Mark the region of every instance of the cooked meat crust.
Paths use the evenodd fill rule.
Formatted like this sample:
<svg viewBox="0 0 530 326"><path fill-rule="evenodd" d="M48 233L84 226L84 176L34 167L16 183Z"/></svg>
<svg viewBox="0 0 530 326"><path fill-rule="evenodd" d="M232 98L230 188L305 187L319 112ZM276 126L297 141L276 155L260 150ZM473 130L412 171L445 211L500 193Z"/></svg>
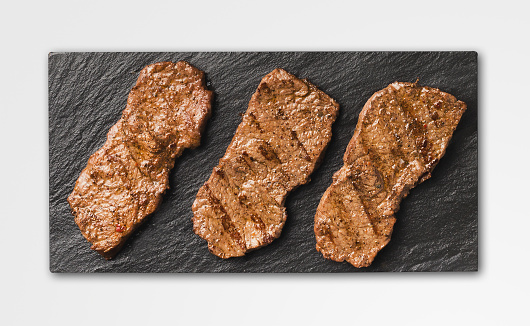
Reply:
<svg viewBox="0 0 530 326"><path fill-rule="evenodd" d="M376 93L368 100L360 114L355 132L347 148L343 160L345 165L334 174L332 184L324 193L316 212L314 229L317 241L316 248L326 258L341 262L345 260L356 267L365 267L370 265L378 252L389 242L395 220L394 214L398 209L402 198L406 197L410 189L429 178L433 169L444 154L449 141L462 115L466 109L466 105L451 95L434 88L421 87L416 84L396 82Z"/></svg>
<svg viewBox="0 0 530 326"><path fill-rule="evenodd" d="M276 69L263 78L252 98L240 124L225 154L220 160L209 179L200 189L192 208L194 213L193 224L195 233L207 241L209 250L214 254L222 258L241 256L251 250L267 245L279 236L286 220L284 201L289 192L299 185L307 183L311 174L319 162L331 137L331 127L336 118L339 106L334 100L306 80L301 80L281 69Z"/></svg>
<svg viewBox="0 0 530 326"><path fill-rule="evenodd" d="M182 61L176 63L168 62L155 63L144 68L128 97L127 105L120 120L109 130L106 143L89 158L86 168L82 171L68 200L77 223L84 237L93 244L92 248L108 259L112 258L120 249L131 234L160 204L163 193L169 188L168 175L174 164L176 157L180 156L185 148L193 148L199 145L201 133L211 112L211 102L213 93L205 88L203 72Z"/></svg>

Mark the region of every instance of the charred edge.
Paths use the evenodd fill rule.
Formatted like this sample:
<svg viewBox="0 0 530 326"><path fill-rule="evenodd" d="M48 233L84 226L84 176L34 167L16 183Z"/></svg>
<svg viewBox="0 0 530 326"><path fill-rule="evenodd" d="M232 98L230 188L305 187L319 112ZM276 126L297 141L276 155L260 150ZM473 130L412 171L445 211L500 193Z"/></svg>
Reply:
<svg viewBox="0 0 530 326"><path fill-rule="evenodd" d="M215 167L214 169L214 173L221 177L221 178L225 178L226 180L226 175L224 171L219 167Z"/></svg>
<svg viewBox="0 0 530 326"><path fill-rule="evenodd" d="M431 177L431 173L439 162L439 158L436 158L429 162L426 166L426 170L424 174L420 177L418 182L416 183L419 184L425 181Z"/></svg>
<svg viewBox="0 0 530 326"><path fill-rule="evenodd" d="M100 255L101 255L107 260L112 260L118 253L122 248L124 245L126 241L124 240L122 240L117 246L107 251L103 250L104 249L96 250Z"/></svg>
<svg viewBox="0 0 530 326"><path fill-rule="evenodd" d="M249 114L246 114L249 118L251 124L255 125L256 127L262 134L263 130L260 125L255 115L251 112L247 113Z"/></svg>

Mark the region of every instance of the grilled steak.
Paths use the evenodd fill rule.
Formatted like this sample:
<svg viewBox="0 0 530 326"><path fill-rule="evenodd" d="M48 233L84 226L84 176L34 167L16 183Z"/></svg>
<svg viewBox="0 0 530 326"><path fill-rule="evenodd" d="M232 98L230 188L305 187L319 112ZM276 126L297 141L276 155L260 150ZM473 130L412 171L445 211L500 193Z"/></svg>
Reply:
<svg viewBox="0 0 530 326"><path fill-rule="evenodd" d="M394 214L398 209L402 198L406 197L410 189L429 178L433 169L444 154L449 141L466 107L465 103L458 101L451 95L430 87L421 87L416 84L396 82L376 93L368 100L360 114L355 132L348 146L343 159L345 165L334 174L332 184L324 194L316 212L314 229L317 242L316 247L326 258L338 261L346 261L357 267L369 266L378 252L389 242L395 220Z"/></svg>
<svg viewBox="0 0 530 326"><path fill-rule="evenodd" d="M149 65L142 70L136 84L130 92L126 106L121 118L109 131L106 143L89 158L86 168L82 171L68 200L77 223L84 237L93 244L92 248L108 259L112 258L120 249L131 234L159 205L163 194L168 188L168 175L174 164L176 157L180 156L185 148L193 148L199 145L201 132L211 112L212 92L205 89L203 72L182 61L176 63L164 62Z"/></svg>
<svg viewBox="0 0 530 326"><path fill-rule="evenodd" d="M339 106L334 100L307 81L301 80L281 69L276 69L263 78L251 99L248 108L229 146L208 180L200 189L193 205L193 224L195 233L207 241L209 250L214 254L222 258L241 256L248 251L267 245L279 236L286 220L286 213L284 205L287 194L296 187L309 181L309 176L319 162L331 137L331 127L336 118Z"/></svg>

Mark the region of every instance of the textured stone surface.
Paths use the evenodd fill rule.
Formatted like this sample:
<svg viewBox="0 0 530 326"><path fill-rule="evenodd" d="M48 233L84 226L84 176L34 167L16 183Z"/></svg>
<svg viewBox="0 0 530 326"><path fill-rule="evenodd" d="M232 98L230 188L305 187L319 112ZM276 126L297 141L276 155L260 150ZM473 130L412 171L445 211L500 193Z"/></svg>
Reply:
<svg viewBox="0 0 530 326"><path fill-rule="evenodd" d="M478 171L477 104L477 55L473 52L340 52L260 53L188 53L54 53L49 56L49 150L50 271L55 272L359 272L382 271L474 271L478 269ZM291 193L286 202L288 217L281 236L271 244L244 257L223 260L209 253L205 242L192 232L191 206L197 192L224 153L257 86L263 76L279 66L301 78L306 78L340 103L339 116L333 127L333 137L321 166L312 175L312 181ZM359 112L372 94L395 81L413 82L418 78L421 85L436 87L457 97L468 105L444 157L435 169L430 179L416 187L401 204L391 241L378 255L370 267L358 269L347 263L339 263L324 259L315 249L313 222L316 208L322 195L331 182L332 174L342 166L342 157L355 128ZM90 155L103 145L109 128L118 120L126 104L127 96L143 67L153 62L186 60L206 73L209 87L215 94L212 118L208 121L201 146L193 150L188 150L178 159L170 176L170 186L160 207L130 239L113 261L106 261L90 247L75 224L66 199Z"/></svg>

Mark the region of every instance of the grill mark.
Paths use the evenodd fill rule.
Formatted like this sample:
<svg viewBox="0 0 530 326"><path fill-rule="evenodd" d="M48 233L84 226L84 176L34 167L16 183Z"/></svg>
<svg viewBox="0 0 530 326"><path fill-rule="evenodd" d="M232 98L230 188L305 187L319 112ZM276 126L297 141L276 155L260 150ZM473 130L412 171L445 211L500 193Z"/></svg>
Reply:
<svg viewBox="0 0 530 326"><path fill-rule="evenodd" d="M248 209L251 213L255 213L257 214L255 205L250 205L244 201L248 198L240 192L240 185L238 185L236 181L231 178L229 173L226 173L218 168L214 168L214 172L224 179L225 179L228 184L232 188L238 191L236 192L232 190L231 193L237 198L239 203L244 207ZM240 163L245 164L249 169L253 177L257 176L243 157L239 156L236 160ZM241 217L248 220L247 216L244 213ZM272 197L270 201L276 203L276 202Z"/></svg>
<svg viewBox="0 0 530 326"><path fill-rule="evenodd" d="M137 193L134 193L131 186L135 180L132 178L130 176L123 159L121 157L111 153L112 154L104 154L107 156L107 160L117 164L119 163L119 166L123 171L128 182L124 182L120 180L127 193L133 200L134 204L134 208L136 209L136 213L134 217L131 225L133 229L128 230L127 234L130 234L134 229L135 224L140 214L140 202ZM111 213L114 218L114 223L123 223L122 216L115 216L114 212L111 211ZM136 169L139 170L139 169L136 165ZM98 241L93 243L95 244L100 241ZM101 222L105 222L102 219ZM108 223L105 225L109 225ZM123 236L124 234L120 235ZM106 240L101 240L102 241Z"/></svg>
<svg viewBox="0 0 530 326"><path fill-rule="evenodd" d="M223 178L227 177L226 176L225 172L219 167L215 167L214 169L214 173L218 175Z"/></svg>
<svg viewBox="0 0 530 326"><path fill-rule="evenodd" d="M252 170L250 163L248 162L249 160L252 162L264 167L266 170L267 168L267 176L270 172L270 171L269 167L265 164L260 162L249 154L248 153L246 150L243 150L241 154L242 159L244 160L246 165Z"/></svg>
<svg viewBox="0 0 530 326"><path fill-rule="evenodd" d="M237 155L236 160L239 163L243 163L248 169L252 176L253 177L257 176L256 175L254 171L249 164L245 159L243 156L238 156Z"/></svg>
<svg viewBox="0 0 530 326"><path fill-rule="evenodd" d="M135 163L136 170L137 169L140 173L140 174L146 177L152 182L153 182L153 180L149 174L144 173L140 167L140 164L134 155L130 147L129 142L125 141L124 140L125 146L129 155ZM124 134L124 132L120 127L120 131Z"/></svg>
<svg viewBox="0 0 530 326"><path fill-rule="evenodd" d="M310 162L311 160L311 158L308 153L305 147L301 141L299 139L296 132L294 130L290 130L291 132L291 136L293 140L296 140L300 147L303 151L305 155L304 159L305 159Z"/></svg>
<svg viewBox="0 0 530 326"><path fill-rule="evenodd" d="M251 178L246 178L248 179L257 180L261 180L265 177L257 175L250 165L245 159L243 156L239 156L236 158L237 162L242 163L247 166L248 169L250 174L251 174ZM275 204L278 207L280 207L279 203L272 197L270 195L268 192L261 192L259 193L262 198L267 198L268 201ZM230 182L230 178L227 178L228 182L232 183Z"/></svg>
<svg viewBox="0 0 530 326"><path fill-rule="evenodd" d="M262 134L263 130L260 125L255 115L251 112L247 113L247 116L250 117L250 122L251 124L255 124L258 130L259 130Z"/></svg>
<svg viewBox="0 0 530 326"><path fill-rule="evenodd" d="M153 178L149 175L143 172L137 159L134 155L131 147L136 148L137 152L140 153L147 152L153 156L159 156L161 152L165 158L163 161L164 165L158 168L160 169L167 169L170 164L170 160L174 159L173 150L176 147L183 147L178 145L180 138L180 130L174 130L173 140L166 146L153 134L151 129L149 127L149 121L142 115L133 115L138 119L142 121L146 127L145 130L152 138L155 141L157 150L155 151L141 149L138 145L138 141L129 141L130 137L125 133L125 129L130 127L123 123L127 120L122 118L122 122L120 130L122 136L127 150L129 154L136 164L141 174L149 178L153 182ZM181 111L185 111L183 105L174 113L175 117L180 117L176 122L177 125L182 125L182 120L179 114ZM169 108L164 110L168 113L172 111L166 96L162 97ZM152 116L151 112L147 111L143 112ZM169 148L170 151L164 149L165 147ZM146 155L140 155L140 157L144 157ZM126 119L130 119L129 115ZM174 106L177 108L178 104Z"/></svg>
<svg viewBox="0 0 530 326"><path fill-rule="evenodd" d="M403 137L397 132L401 129L398 127L396 128L391 119L386 119L387 115L383 114L379 116L379 120L383 122L381 124L385 129L391 137L393 137L395 141L392 143L398 145L396 150L393 146L391 152L393 155L407 163L409 162L409 158L407 157L409 153L403 148L403 144L401 138ZM402 109L403 115L408 117L403 110ZM404 117L405 120L407 119Z"/></svg>
<svg viewBox="0 0 530 326"><path fill-rule="evenodd" d="M259 226L257 227L261 230L265 230L265 225L262 219L258 216L254 214L250 214L250 217L253 222Z"/></svg>
<svg viewBox="0 0 530 326"><path fill-rule="evenodd" d="M374 214L370 211L373 209L369 207L366 202L362 195L364 193L359 188L356 182L357 181L354 177L353 174L348 174L348 179L350 179L352 185L355 190L355 194L361 203L362 209L366 214L371 223L371 226L374 231L375 234L380 235L375 225L374 221L378 221L379 220L374 218ZM378 194L377 192L376 195Z"/></svg>
<svg viewBox="0 0 530 326"><path fill-rule="evenodd" d="M397 106L403 113L407 122L412 126L411 131L415 140L413 143L414 148L421 156L424 162L428 159L426 149L429 144L426 138L424 128L420 128L420 124L411 112L399 101L394 92L387 92L398 104ZM387 185L394 183L394 180L390 180L391 176L387 177L381 171L384 166L383 161L375 149L370 148L365 141L365 137L370 137L370 133L368 133L366 129L361 134L360 143L368 154L370 160L373 164L373 167L383 176L384 182L383 189L386 189ZM404 151L402 143L398 141L394 131L389 125L387 120L379 117L380 122L378 124L382 126L388 135L395 140L393 143L399 143L399 150L391 149L391 154L396 157L401 159L407 163L409 162L408 158L406 157L408 153ZM365 119L369 119L368 115Z"/></svg>
<svg viewBox="0 0 530 326"><path fill-rule="evenodd" d="M261 162L254 157L249 154L248 153L246 150L243 150L241 154L242 157L247 161L247 165L251 166L250 165L250 163L248 163L248 159L249 160L252 162L265 167L268 171L270 171L269 167L265 164Z"/></svg>
<svg viewBox="0 0 530 326"><path fill-rule="evenodd" d="M362 196L370 201L377 196L383 191L385 190L384 185L385 185L384 176L377 168L373 163L369 154L365 154L367 155L360 156L353 161L348 167L349 172L348 177L357 182L358 176L356 175L357 169L354 168L354 166L358 166L357 161L363 158L367 158L366 166L367 165L373 168L373 173L372 173L379 182L380 187L374 186L379 190L370 196ZM364 195L364 192L359 192ZM375 206L376 206L380 203L376 203Z"/></svg>
<svg viewBox="0 0 530 326"><path fill-rule="evenodd" d="M207 196L210 200L221 212L221 222L224 229L230 236L231 239L245 251L246 249L246 245L242 239L241 235L232 221L231 218L222 204L219 199L215 197L209 186L208 181L204 186L205 192Z"/></svg>
<svg viewBox="0 0 530 326"><path fill-rule="evenodd" d="M240 206L247 210L249 210L240 214L235 214L244 220L248 220L248 216L257 226L258 230L262 231L262 234L267 234L265 233L266 227L262 220L256 216L257 212L253 207L246 202L248 198L243 194L239 191L239 187L229 176L229 174L218 168L214 168L214 172L222 178L230 185L229 189L224 188L224 190L229 191L237 200ZM237 241L239 245L241 245L240 241L245 242L240 233L238 233L239 237L238 239L234 239L234 241ZM242 248L247 251L246 243ZM244 162L244 157L240 157L238 161L243 160ZM231 225L235 228L233 221ZM245 234L245 230L243 228L242 232ZM233 233L230 233L230 236L233 237ZM225 209L224 212L228 215ZM224 223L223 226L226 230Z"/></svg>
<svg viewBox="0 0 530 326"><path fill-rule="evenodd" d="M257 215L253 214L250 214L250 217L256 226L257 229L261 231L263 236L262 239L262 245L266 245L270 243L275 239L266 232L266 226L262 219Z"/></svg>
<svg viewBox="0 0 530 326"><path fill-rule="evenodd" d="M281 125L281 130L289 133L292 140L296 140L297 143L299 147L302 151L304 155L302 158L310 162L311 162L311 158L302 142L299 139L295 131L291 129L288 129L282 126ZM256 126L260 132L261 133L263 133L263 129L261 128L260 123L252 112L248 114L252 119L252 123L256 125ZM275 157L281 162L278 157L277 153L275 152L267 139L260 138L260 140L264 141L271 148L274 153ZM277 120L270 120L273 121L277 121L280 119L275 119Z"/></svg>
<svg viewBox="0 0 530 326"><path fill-rule="evenodd" d="M149 137L153 139L155 143L155 150L149 146L147 146L148 152L152 154L158 154L164 150L164 146L160 146L161 144L153 134L152 129L150 125L150 121L152 121L153 115L151 111L147 110L136 112L124 116L123 122L127 122L133 118L139 121L141 121L141 125L144 127L140 133L133 133L130 129L130 125L126 123L122 123L123 132L125 136L126 141L132 137L127 135L125 132L125 128L134 135L142 134L143 133L148 133ZM133 142L137 144L137 141Z"/></svg>
<svg viewBox="0 0 530 326"><path fill-rule="evenodd" d="M173 91L171 91L171 85L163 85L159 83L150 87L145 85L137 91L143 92L151 90L154 87L159 87L154 91L158 94L156 98L160 99L166 104L166 108L159 108L176 119L176 126L187 125L188 120L181 116L182 113L189 117L189 112L185 111L186 105L182 105L182 99L174 99L173 106L168 98ZM186 84L191 77L186 77L182 79L173 79L181 73L169 72L167 68L154 74L168 74L165 78L175 81L178 86L183 85L183 80ZM162 145L162 149L152 153L162 152L164 145L159 142L157 137L153 135L152 130L148 128L145 129L158 145ZM148 125L150 120L143 115L136 115L136 117ZM181 131L176 130L175 139L175 145L177 145L181 137L180 136ZM195 96L192 94L198 90L196 87L192 87L189 96ZM153 110L145 110L144 113L152 117ZM154 101L157 99L146 99L142 98L142 102L149 100ZM197 79L203 81L203 78ZM190 83L194 83L193 79ZM190 101L191 106L192 101Z"/></svg>
<svg viewBox="0 0 530 326"><path fill-rule="evenodd" d="M254 206L252 201L249 203L245 202L248 198L242 194L238 191L237 193L232 190L231 192L237 199L241 206L246 208L249 211L244 214L239 215L244 219L248 220L248 216L250 219L256 226L258 230L262 231L262 245L268 244L274 240L274 237L270 236L266 231L266 226L262 219L259 217L259 213L255 210L258 209ZM234 180L231 179L229 174L225 172L217 168L213 171L228 182L233 189L240 189ZM248 167L252 174L252 176L255 176L254 172L248 163L243 156L239 156L236 160L241 163L244 163ZM272 199L271 202L278 203ZM244 247L246 251L246 244Z"/></svg>
<svg viewBox="0 0 530 326"><path fill-rule="evenodd" d="M361 131L361 136L359 139L359 143L362 147L368 157L368 161L372 164L373 168L383 177L381 178L383 182L382 189L386 189L386 187L389 183L389 181L385 175L385 174L381 172L381 168L379 164L382 160L378 154L374 150L370 149L364 141L363 136L363 134ZM350 172L353 168L353 163L349 165ZM364 130L364 134L367 134L366 130L365 132Z"/></svg>
<svg viewBox="0 0 530 326"><path fill-rule="evenodd" d="M275 223L277 217L275 213L275 209L271 208L273 206L281 210L282 206L268 191L259 191L255 193L260 197L259 201L263 203L263 208L268 211L272 219L271 221L271 225ZM243 156L240 156L235 159L239 162L247 166L250 177L247 177L247 179L256 180L262 180L267 176L262 176L258 174L254 171L250 165ZM260 205L258 205L253 201L249 201L249 204L245 204L245 207L248 207L249 211L259 216ZM267 187L265 185L259 184L259 187L267 190ZM270 241L275 239L273 236ZM268 235L265 237L269 237L268 233L265 233ZM246 198L239 199L245 200ZM282 171L282 176L284 176L283 173Z"/></svg>
<svg viewBox="0 0 530 326"><path fill-rule="evenodd" d="M251 178L254 180L261 180L265 178L267 176L263 176L257 175L250 165L243 156L239 156L236 158L237 162L242 163L246 165L251 175ZM280 206L279 205L274 198L270 197L269 193L267 192L264 193L269 197L268 199L272 202L277 203L277 206ZM262 196L265 194L261 193L259 194ZM251 157L247 154L246 156L249 157ZM269 168L265 165L266 168L268 169Z"/></svg>
<svg viewBox="0 0 530 326"><path fill-rule="evenodd" d="M333 238L331 227L333 227L338 230L341 229L340 224L338 221L342 221L342 215L339 214L337 215L334 214L332 217L333 223L328 230L327 234L329 235L329 238L334 245L336 245L335 238L334 236ZM347 211L346 205L344 204L343 199L344 197L337 194L334 194L332 198L335 205L339 206L341 207L340 211ZM351 234L350 228L346 228L346 231L350 236Z"/></svg>
<svg viewBox="0 0 530 326"><path fill-rule="evenodd" d="M363 197L360 189L353 174L359 170L355 166L356 162L364 156L357 157L349 166L349 171L352 172L348 176L355 190L363 209L371 222L374 233L379 236L385 236L376 225L382 221L383 217L376 217L377 213L376 207L374 214L366 202L374 199L383 191L388 192L388 187L392 182L381 172L381 168L384 167L383 161L376 149L370 148L364 137L370 137L371 134L364 130L358 140L364 151L372 167L374 172L383 183L377 192L373 196L367 197ZM407 153L404 149L402 143L399 141L394 128L391 128L387 119L382 119L379 117L380 121L378 124L385 128L385 134L391 137L395 140L392 144L399 143L399 150L391 149L391 153L394 157L399 158L408 163ZM409 111L404 109L401 103L397 102L404 116L405 123L409 122L413 124L413 132L417 135L423 128L418 128L418 122ZM421 148L416 142L413 142L414 148L422 155ZM421 133L422 139L425 142L425 133ZM385 199L373 206L377 207ZM392 94L393 98L397 100L395 94ZM414 138L418 139L418 135Z"/></svg>
<svg viewBox="0 0 530 326"><path fill-rule="evenodd" d="M268 139L264 139L260 137L259 140L261 140L266 144L267 148L267 149L263 148L261 144L259 145L258 149L263 156L270 161L276 161L280 163L278 164L282 164L282 163L273 147L270 143ZM260 132L260 134L263 134L264 132L260 125L260 124L255 115L251 112L247 114L251 119L250 124L255 126Z"/></svg>
<svg viewBox="0 0 530 326"><path fill-rule="evenodd" d="M126 177L129 182L128 183L124 185L127 189L128 195L132 197L135 203L137 213L134 219L135 222L138 218L140 211L140 202L138 196L138 194L133 192L131 186L134 183L135 179L131 178L127 169L125 166L125 164L121 158L118 158L124 171ZM138 165L135 165L136 169L139 170L142 175L143 175L142 171L140 170ZM151 178L148 177L151 182L153 182ZM130 153L128 154L132 157Z"/></svg>
<svg viewBox="0 0 530 326"><path fill-rule="evenodd" d="M254 171L252 168L251 163L247 162L250 160L250 161L263 167L267 170L267 174L262 176L262 179L266 179L272 172L271 168L266 164L259 161L250 155L245 151L243 151L241 155L241 157L244 162L253 173ZM281 162L278 158L276 161L272 162L277 164L275 165L281 165ZM273 156L277 158L276 154ZM252 175L255 176L255 174Z"/></svg>
<svg viewBox="0 0 530 326"><path fill-rule="evenodd" d="M332 235L332 225L331 225L327 223L320 223L318 230L315 227L316 232L319 232L315 235L325 238L330 243L337 247L337 246ZM320 244L317 241L317 246L324 246L326 245ZM317 214L319 213L317 210Z"/></svg>
<svg viewBox="0 0 530 326"><path fill-rule="evenodd" d="M410 124L411 122L412 127L411 131L414 136L415 140L413 143L418 151L421 155L424 162L428 162L432 159L430 153L427 149L431 147L427 137L426 130L417 119L417 117L410 111L406 105L403 105L403 102L396 96L395 92L391 92L391 94L394 99L398 104L398 106L405 115L411 119Z"/></svg>
<svg viewBox="0 0 530 326"><path fill-rule="evenodd" d="M395 135L392 129L389 127L387 122L385 121L383 125L384 129L387 131L387 135L394 138L394 142L392 142L393 144L398 143L398 148L393 147L390 149L391 153L394 157L393 156L391 160L385 159L385 161L398 162L397 157L407 163L409 162L409 161L406 154L408 153L404 151L404 150L401 143ZM373 155L372 153L376 151L372 149L368 151L370 159ZM382 162L382 159L376 154L378 161ZM381 173L378 168L377 170L381 175Z"/></svg>
<svg viewBox="0 0 530 326"><path fill-rule="evenodd" d="M351 256L352 254L356 254L356 250L361 250L363 249L359 241L360 237L358 232L353 231L353 226L352 219L345 219L347 224L347 228L340 227L335 218L334 219L334 225L337 230L341 229L347 231L347 237L356 239L355 245L348 248L338 246L336 240L338 241L340 239L332 236L331 230L329 230L329 240L338 248L342 247L342 249L346 252L346 256ZM341 193L337 193L334 197L335 197L334 202L340 206L340 212L348 212L344 216L340 214L338 216L342 217L350 215L352 211L344 202L345 197ZM354 185L355 195L361 202L361 210L367 215L374 233L377 234L375 230L374 225L359 195L358 190Z"/></svg>
<svg viewBox="0 0 530 326"><path fill-rule="evenodd" d="M248 207L242 200L244 200L246 196L240 196L240 185L239 185L233 180L228 176L228 174L219 167L215 167L214 169L214 173L218 175L219 177L223 179L228 183L230 187L230 191L234 196L238 198L239 201L243 206Z"/></svg>
<svg viewBox="0 0 530 326"><path fill-rule="evenodd" d="M261 162L254 158L245 151L243 151L242 156L245 161L246 165L250 167L248 168L253 171L251 165L249 161L262 167L266 170L266 174L262 176L263 181L269 177L269 176L274 177L275 175L278 179L283 180L287 177L286 176L281 166L279 171L275 173L271 167L265 163ZM276 181L271 184L267 183L264 187L270 190L270 187L275 186L279 189L285 191L287 190L283 184L283 183ZM281 205L281 202L279 202L273 197L274 202L278 205ZM278 165L281 165L281 160L280 162L278 158Z"/></svg>
<svg viewBox="0 0 530 326"><path fill-rule="evenodd" d="M258 149L263 156L268 160L279 165L283 164L282 163L277 154L269 143L266 140L265 145L266 143L267 148L263 147L262 144L258 145Z"/></svg>
<svg viewBox="0 0 530 326"><path fill-rule="evenodd" d="M384 165L384 161L378 153L376 149L370 147L368 142L365 139L373 138L372 133L366 130L366 125L372 125L374 122L370 116L370 111L364 117L361 123L361 127L362 129L358 138L357 137L357 142L361 147L362 151L360 151L368 156L370 162L376 171L377 170L382 176L383 182L382 186L384 190L387 185L392 183L391 175L386 176ZM353 166L353 163L349 165L349 169L352 170Z"/></svg>

